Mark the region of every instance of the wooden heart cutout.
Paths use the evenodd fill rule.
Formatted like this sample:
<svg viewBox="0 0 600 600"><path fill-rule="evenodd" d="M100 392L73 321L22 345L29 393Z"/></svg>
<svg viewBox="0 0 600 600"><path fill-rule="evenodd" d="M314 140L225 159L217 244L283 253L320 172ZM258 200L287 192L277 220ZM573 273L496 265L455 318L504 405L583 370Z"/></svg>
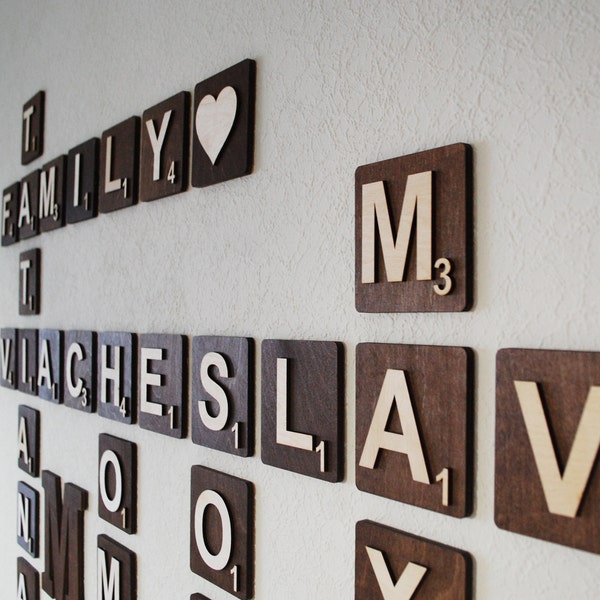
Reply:
<svg viewBox="0 0 600 600"><path fill-rule="evenodd" d="M203 97L198 105L195 122L197 136L203 148L214 165L230 134L235 119L237 108L237 96L235 90L230 86L223 88L216 99L210 94Z"/></svg>

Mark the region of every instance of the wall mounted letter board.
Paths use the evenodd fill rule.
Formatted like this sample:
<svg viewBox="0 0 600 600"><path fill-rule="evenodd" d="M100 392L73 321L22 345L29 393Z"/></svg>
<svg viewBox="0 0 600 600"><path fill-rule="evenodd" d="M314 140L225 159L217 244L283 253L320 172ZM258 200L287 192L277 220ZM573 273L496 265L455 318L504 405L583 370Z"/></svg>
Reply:
<svg viewBox="0 0 600 600"><path fill-rule="evenodd" d="M22 240L37 236L39 232L39 220L38 216L39 206L39 196L40 170L35 170L22 179L20 185L20 196L17 222L19 239Z"/></svg>
<svg viewBox="0 0 600 600"><path fill-rule="evenodd" d="M40 175L39 204L39 227L40 233L47 232L64 226L65 222L65 205L67 156L62 155L43 166Z"/></svg>
<svg viewBox="0 0 600 600"><path fill-rule="evenodd" d="M62 374L63 370L62 365L63 349L63 331L57 330L41 329L38 334L38 396L43 399L56 403L62 403Z"/></svg>
<svg viewBox="0 0 600 600"><path fill-rule="evenodd" d="M19 255L19 315L35 315L40 314L41 298L41 253L40 249L37 248L24 252Z"/></svg>
<svg viewBox="0 0 600 600"><path fill-rule="evenodd" d="M193 572L239 598L246 599L253 597L254 579L254 485L250 482L201 466L192 466L191 473L190 537L190 567Z"/></svg>
<svg viewBox="0 0 600 600"><path fill-rule="evenodd" d="M600 554L600 476L597 469L600 440L600 352L588 352L512 349L503 349L497 353L496 399L495 523L502 529Z"/></svg>
<svg viewBox="0 0 600 600"><path fill-rule="evenodd" d="M472 303L472 156L470 146L462 143L358 167L355 175L356 307L359 312L443 312L468 310Z"/></svg>
<svg viewBox="0 0 600 600"><path fill-rule="evenodd" d="M376 598L403 599L470 600L472 596L472 560L469 553L385 526L366 520L357 523L356 528L355 585L355 600L372 600Z"/></svg>
<svg viewBox="0 0 600 600"><path fill-rule="evenodd" d="M190 92L182 92L143 112L141 128L140 191L140 200L147 201L158 199L185 191L188 186L190 94Z"/></svg>
<svg viewBox="0 0 600 600"><path fill-rule="evenodd" d="M36 569L23 558L20 556L17 560L17 600L39 600L39 574Z"/></svg>
<svg viewBox="0 0 600 600"><path fill-rule="evenodd" d="M470 349L459 347L426 346L365 343L357 346L356 371L356 485L360 490L456 517L465 517L471 513L473 489L473 400L473 355Z"/></svg>
<svg viewBox="0 0 600 600"><path fill-rule="evenodd" d="M317 341L305 341L265 340L262 344L262 448L261 457L262 463L331 482L340 482L343 477L343 425L344 421L343 360L343 346L340 342Z"/></svg>
<svg viewBox="0 0 600 600"><path fill-rule="evenodd" d="M96 217L98 210L98 188L100 139L93 138L72 149L68 152L66 207L66 219L69 224L76 223Z"/></svg>
<svg viewBox="0 0 600 600"><path fill-rule="evenodd" d="M128 207L138 202L139 148L140 118L135 115L102 133L99 170L99 196L98 209L102 214Z"/></svg>
<svg viewBox="0 0 600 600"><path fill-rule="evenodd" d="M106 434L100 434L99 439L98 470L98 513L101 518L129 534L136 533L137 509L137 447L135 443Z"/></svg>
<svg viewBox="0 0 600 600"><path fill-rule="evenodd" d="M17 540L19 545L29 554L36 559L39 554L39 495L37 491L23 482L18 482L17 509Z"/></svg>
<svg viewBox="0 0 600 600"><path fill-rule="evenodd" d="M67 331L64 335L64 371L63 394L65 406L90 413L96 411L96 333L91 331Z"/></svg>
<svg viewBox="0 0 600 600"><path fill-rule="evenodd" d="M18 340L18 363L19 367L18 390L27 394L37 396L37 377L38 341L38 329L19 329L17 334Z"/></svg>
<svg viewBox="0 0 600 600"><path fill-rule="evenodd" d="M98 557L98 569L97 580L98 600L133 600L137 599L136 560L136 554L105 535L99 535L97 539Z"/></svg>
<svg viewBox="0 0 600 600"><path fill-rule="evenodd" d="M192 175L192 187L204 187L251 173L253 165L256 64L254 60L247 59L196 85L194 93Z"/></svg>
<svg viewBox="0 0 600 600"><path fill-rule="evenodd" d="M28 164L43 154L44 142L44 125L45 103L45 95L44 91L40 91L23 106L23 110L21 164L24 165Z"/></svg>
<svg viewBox="0 0 600 600"><path fill-rule="evenodd" d="M151 334L139 335L138 365L139 415L139 427L176 438L184 438L187 430L187 404L188 342L187 337L179 335Z"/></svg>
<svg viewBox="0 0 600 600"><path fill-rule="evenodd" d="M24 405L20 405L18 411L18 467L33 477L39 477L40 441L40 412Z"/></svg>
<svg viewBox="0 0 600 600"><path fill-rule="evenodd" d="M3 328L0 332L0 386L15 390L17 386L17 368L18 346L17 348L18 339L17 330L13 328Z"/></svg>
<svg viewBox="0 0 600 600"><path fill-rule="evenodd" d="M136 423L137 402L136 395L136 337L133 333L115 332L103 332L98 335L97 364L97 402L99 415L114 420L128 424Z"/></svg>
<svg viewBox="0 0 600 600"><path fill-rule="evenodd" d="M19 208L20 194L20 184L18 181L2 191L2 229L1 246L8 246L18 242L18 228L17 224Z"/></svg>
<svg viewBox="0 0 600 600"><path fill-rule="evenodd" d="M198 336L193 338L192 366L192 441L197 444L244 457L254 455L254 342L251 338L236 337Z"/></svg>

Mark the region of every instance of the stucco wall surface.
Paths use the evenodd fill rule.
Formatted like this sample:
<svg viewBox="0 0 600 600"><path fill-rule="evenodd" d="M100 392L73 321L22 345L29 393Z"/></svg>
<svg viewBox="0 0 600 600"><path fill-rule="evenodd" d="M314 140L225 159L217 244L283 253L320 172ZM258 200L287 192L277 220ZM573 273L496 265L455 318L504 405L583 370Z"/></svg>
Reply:
<svg viewBox="0 0 600 600"><path fill-rule="evenodd" d="M23 474L17 468L17 412L20 402L42 411L42 466L91 492L85 519L85 598L96 598L96 535L106 533L138 554L138 598L186 598L197 590L216 600L230 597L189 571L189 485L191 465L203 464L252 481L256 487L256 598L296 600L353 598L354 588L354 526L364 517L472 552L475 560L475 594L480 600L598 598L600 563L598 556L499 530L493 522L495 353L500 347L599 350L600 265L600 4L593 0L461 2L208 1L3 1L0 5L0 187L4 189L36 168L89 138L247 57L257 60L255 171L251 176L116 212L0 250L0 320L3 327L232 335L266 338L338 340L345 344L346 475L342 484L328 484L263 465L259 456L243 459L84 414L0 388L0 590L8 598L16 587L16 487ZM369 341L470 346L476 353L476 491L474 516L458 520L360 492L354 485L355 344ZM467 142L474 148L476 276L474 310L460 314L358 314L354 307L354 171L357 166L456 142ZM139 443L139 533L129 537L98 518L97 442L102 431ZM20 165L21 107L40 89L46 90L46 149L43 157L25 168ZM36 247L43 249L42 314L36 317L18 317L18 253ZM43 558L31 561L42 572Z"/></svg>

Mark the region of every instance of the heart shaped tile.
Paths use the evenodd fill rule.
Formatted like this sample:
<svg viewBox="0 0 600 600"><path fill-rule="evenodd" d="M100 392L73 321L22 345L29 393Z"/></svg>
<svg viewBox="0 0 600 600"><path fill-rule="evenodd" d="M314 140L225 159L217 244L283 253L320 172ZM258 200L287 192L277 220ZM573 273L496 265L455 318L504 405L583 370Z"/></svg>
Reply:
<svg viewBox="0 0 600 600"><path fill-rule="evenodd" d="M237 108L237 96L235 91L230 85L221 90L216 99L210 94L203 97L197 108L195 121L196 133L203 148L214 165L230 134L235 119Z"/></svg>

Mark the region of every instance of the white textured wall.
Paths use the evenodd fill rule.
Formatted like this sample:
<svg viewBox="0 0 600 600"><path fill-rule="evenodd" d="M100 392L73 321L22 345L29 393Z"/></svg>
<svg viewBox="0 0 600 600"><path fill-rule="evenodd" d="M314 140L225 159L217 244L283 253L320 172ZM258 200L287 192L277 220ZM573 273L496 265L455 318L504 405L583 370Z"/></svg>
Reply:
<svg viewBox="0 0 600 600"><path fill-rule="evenodd" d="M600 310L600 159L600 5L596 0L452 2L205 1L100 2L3 0L0 7L0 188L6 187L40 165L128 117L250 56L258 65L255 173L245 178L124 210L0 250L0 313L2 326L238 335L343 341L346 349L347 475L342 484L328 484L265 466L258 457L241 459L57 406L11 391L0 389L0 590L8 598L16 587L16 486L24 474L17 469L17 407L20 402L42 410L42 465L90 491L90 505L85 517L86 598L95 598L95 535L105 533L137 552L140 600L183 598L198 590L217 600L229 597L189 571L189 466L201 463L253 481L256 486L256 599L351 599L354 586L354 524L364 517L471 551L475 561L475 593L480 600L598 598L600 557L498 530L493 523L494 387L495 352L503 346L599 350L598 317ZM461 521L359 492L354 486L354 348L361 341L467 345L476 351L476 497L474 517ZM473 144L475 165L476 305L466 314L362 315L354 310L354 168L363 164L460 141ZM97 437L104 431L136 441L139 446L139 534L129 537L97 518ZM25 168L20 165L21 106L40 89L46 90L46 148L43 158ZM41 246L43 309L40 317L18 317L18 253ZM43 558L32 562L43 571Z"/></svg>

